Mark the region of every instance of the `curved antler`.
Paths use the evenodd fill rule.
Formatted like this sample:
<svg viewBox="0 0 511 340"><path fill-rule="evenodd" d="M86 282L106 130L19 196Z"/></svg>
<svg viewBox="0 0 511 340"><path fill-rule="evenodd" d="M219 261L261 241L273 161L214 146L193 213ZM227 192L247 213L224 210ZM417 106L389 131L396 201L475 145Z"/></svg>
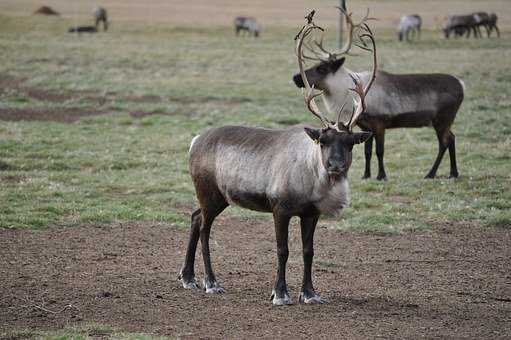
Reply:
<svg viewBox="0 0 511 340"><path fill-rule="evenodd" d="M303 48L305 47L314 54L317 55L304 41L314 30L324 30L313 22L314 10L306 17L307 22L295 37L296 42L296 53L301 76L304 84L304 97L307 107L312 114L320 119L325 128L330 128L342 132L346 132L350 133L356 122L365 110L365 97L375 80L377 68L377 61L376 46L373 33L364 21L368 20L368 13L358 26L368 33L359 34L358 38L361 44L360 48L373 52L373 66L371 78L364 88L358 76L349 73L354 83L354 88L350 89L358 96L353 98L354 104L354 109L347 124L346 125L341 122L342 113L346 103L344 103L338 113L336 123L332 122L321 113L318 106L315 101L315 98L323 94L323 91L315 92L314 87L310 85L306 76L304 68L304 59L313 59L304 54ZM364 39L370 39L373 48L368 47ZM322 45L315 42L318 47L323 51ZM350 47L353 42L348 42ZM349 21L352 22L350 17Z"/></svg>
<svg viewBox="0 0 511 340"><path fill-rule="evenodd" d="M362 113L365 111L365 98L368 92L372 86L376 77L377 67L377 59L376 44L371 30L367 27L369 34L365 34L361 35L361 39L366 38L370 39L372 45L373 59L373 66L372 70L371 77L365 87L362 87L359 79L351 74L350 75L355 85L351 90L356 93L358 98L354 98L354 103L355 109L350 118L346 126L349 131L351 131ZM337 125L342 124L339 120L340 114L338 115Z"/></svg>
<svg viewBox="0 0 511 340"><path fill-rule="evenodd" d="M308 110L321 121L325 128L332 128L333 124L321 113L314 99L324 93L320 92L315 93L314 88L310 84L305 74L304 65L304 59L311 59L304 55L303 48L305 46L304 41L314 30L324 30L313 22L313 17L315 13L314 10L306 16L307 22L301 29L295 38L296 42L296 53L301 77L304 84L304 97Z"/></svg>
<svg viewBox="0 0 511 340"><path fill-rule="evenodd" d="M346 43L341 48L338 52L331 52L326 49L323 45L323 37L321 37L319 42L314 39L314 45L320 50L315 53L316 60L325 61L330 61L335 59L342 55L349 54L351 49L353 45L365 50L368 50L366 45L359 33L360 30L370 33L370 29L367 25L367 21L376 19L369 17L369 10L368 8L366 14L356 25L352 18L352 13L348 13L340 7L337 7L344 16L345 16L348 30L347 39ZM357 33L357 37L355 38L355 33Z"/></svg>

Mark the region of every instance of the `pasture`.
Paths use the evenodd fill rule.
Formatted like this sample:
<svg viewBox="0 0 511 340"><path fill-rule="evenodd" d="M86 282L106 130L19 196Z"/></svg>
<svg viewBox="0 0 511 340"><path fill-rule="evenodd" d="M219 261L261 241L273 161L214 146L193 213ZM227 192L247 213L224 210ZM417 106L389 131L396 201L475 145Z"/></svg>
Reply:
<svg viewBox="0 0 511 340"><path fill-rule="evenodd" d="M229 124L280 128L299 123L317 124L305 107L302 95L290 79L297 71L293 39L309 9L318 8L317 23L327 27L327 40L333 48L335 24L330 1L224 1L155 1L143 6L133 1L104 1L113 22L108 33L69 35L66 30L77 23L91 24L91 2L55 0L46 3L61 13L62 17L29 16L40 4L33 1L4 0L0 5L0 286L0 336L29 337L40 336L138 338L158 336L250 338L255 337L452 337L503 338L511 336L511 279L509 275L511 236L511 10L506 1L435 1L424 9L422 1L360 1L351 9L362 15L367 6L379 20L374 23L381 69L397 73L438 72L454 74L466 83L466 96L454 123L460 179L448 179L448 157L444 158L436 180L423 180L438 151L433 128L387 130L385 159L388 181L363 180L363 146L356 146L350 175L351 205L340 219L321 219L317 233L314 273L317 288L330 303L318 306L271 307L270 296L276 258L271 216L228 207L212 228L213 264L228 293L218 297L183 290L176 278L184 256L190 214L197 204L188 171L187 152L191 138L207 128ZM436 20L446 14L481 10L498 12L502 38L444 40L435 29ZM424 15L425 29L420 42L398 43L394 28L402 11ZM295 220L291 231L288 279L294 300L299 289L302 264L299 228ZM260 38L235 38L231 19L237 15L256 15L264 27ZM357 71L371 68L368 54L347 59L347 66ZM197 259L197 275L202 276L202 261ZM377 163L373 156L373 178Z"/></svg>

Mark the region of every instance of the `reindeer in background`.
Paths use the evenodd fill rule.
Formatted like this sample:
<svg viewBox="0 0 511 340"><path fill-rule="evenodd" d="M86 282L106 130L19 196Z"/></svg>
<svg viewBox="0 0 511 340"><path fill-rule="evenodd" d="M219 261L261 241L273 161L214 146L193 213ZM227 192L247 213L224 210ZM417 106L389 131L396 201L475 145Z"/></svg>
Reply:
<svg viewBox="0 0 511 340"><path fill-rule="evenodd" d="M373 138L376 142L376 153L378 160L378 180L383 180L387 178L384 166L384 150L385 130L393 128L412 128L432 126L435 130L439 146L437 157L426 178L434 178L446 150L449 149L450 161L450 177L458 177L455 147L455 135L450 130L464 97L464 86L461 80L453 76L444 74L393 74L378 70L373 88L365 99L366 106L364 112L357 121L357 125L363 130L372 132L374 136L365 141L365 152L366 164L363 178L371 178L370 162L372 155ZM368 13L358 25L353 22L352 15L339 8L346 18L348 29L346 44L337 53L329 52L323 47L322 40L309 40L306 44L309 54L306 58L319 63L305 71L306 77L313 87L323 91L323 97L326 107L332 112L338 112L349 94L353 75L368 85L373 79L372 71L354 72L344 67L345 59L354 44L363 49L367 48L363 42L354 43L354 33L367 28ZM292 77L297 87L303 88L305 85L300 74Z"/></svg>
<svg viewBox="0 0 511 340"><path fill-rule="evenodd" d="M249 35L253 35L255 38L259 37L259 36L261 32L261 27L257 22L255 18L251 17L236 17L234 21L235 31L237 36L242 32L248 32Z"/></svg>
<svg viewBox="0 0 511 340"><path fill-rule="evenodd" d="M422 23L422 18L418 15L406 15L401 17L398 27L398 40L401 41L405 40L405 41L409 42L411 38L410 34L414 39L416 35L419 40L420 38L421 29Z"/></svg>
<svg viewBox="0 0 511 340"><path fill-rule="evenodd" d="M109 24L108 19L108 15L106 9L102 7L96 7L93 11L93 15L95 23L96 30L99 30L99 26L101 22L103 25L103 30L107 32Z"/></svg>
<svg viewBox="0 0 511 340"><path fill-rule="evenodd" d="M192 215L190 234L184 263L179 276L183 287L189 289L200 288L195 280L194 267L196 248L200 238L205 269L204 290L208 293L221 293L225 292L216 279L211 264L209 246L210 229L214 220L228 205L238 205L248 209L272 213L275 226L278 262L277 276L271 296L273 305L285 305L292 304L286 281L286 265L288 258L288 231L290 219L294 216L300 217L304 261L303 280L298 302L309 304L324 302L315 291L312 284L313 238L318 218L323 214L339 214L348 204L348 185L347 176L352 160L353 145L363 142L372 135L368 132L352 132L353 128L366 107L364 102L373 81L368 81L364 87L355 75L351 78L352 90L355 94L353 111L347 123L340 121L344 112L340 111L334 123L320 112L314 99L320 95L309 84L303 65L305 56L303 52L304 41L313 31L322 29L312 22L314 11L307 18L307 23L296 36L296 51L300 72L305 88L305 102L311 113L322 122L321 129L304 126L296 126L281 130L274 130L236 126L226 126L206 131L192 140L189 152L189 166L200 207ZM372 40L374 57L376 61L376 48L372 35L366 32L363 36ZM376 73L376 62L373 69L372 80Z"/></svg>

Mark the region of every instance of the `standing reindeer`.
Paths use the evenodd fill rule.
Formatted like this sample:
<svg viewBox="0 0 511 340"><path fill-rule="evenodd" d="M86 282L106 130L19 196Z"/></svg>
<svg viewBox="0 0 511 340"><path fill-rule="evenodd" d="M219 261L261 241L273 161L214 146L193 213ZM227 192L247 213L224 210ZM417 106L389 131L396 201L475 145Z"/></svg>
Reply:
<svg viewBox="0 0 511 340"><path fill-rule="evenodd" d="M478 38L481 34L478 26L479 24L479 18L471 14L469 15L452 15L447 18L447 22L442 30L443 30L444 35L448 40L452 33L453 37L463 36L465 33L467 38L469 38L472 31L475 38Z"/></svg>
<svg viewBox="0 0 511 340"><path fill-rule="evenodd" d="M234 21L234 23L236 35L239 35L241 31L242 32L248 32L249 36L251 34L256 38L260 35L261 29L260 25L257 22L255 18L249 17L236 17Z"/></svg>
<svg viewBox="0 0 511 340"><path fill-rule="evenodd" d="M491 13L489 16L489 20L488 24L489 28L489 35L488 35L489 37L494 29L495 29L496 32L498 37L500 38L500 31L497 25L498 16L494 13Z"/></svg>
<svg viewBox="0 0 511 340"><path fill-rule="evenodd" d="M383 163L385 130L392 128L407 128L431 126L435 129L439 145L438 155L426 178L434 178L445 152L448 148L451 164L450 177L458 177L458 173L455 153L455 136L451 131L451 127L464 96L464 86L461 80L453 76L444 74L393 74L382 71L378 71L373 89L365 99L366 107L356 124L363 130L372 132L374 136L365 141L365 172L363 178L371 178L370 164L372 153L373 138L376 140L376 154L378 158L378 180L386 180L386 174ZM351 75L355 75L364 83L369 83L372 78L372 72L365 72L355 73L343 66L345 58L341 57L349 52L353 43L353 34L366 26L364 22L369 19L367 14L360 24L354 24L351 15L344 12L348 26L348 40L338 53L331 53L324 48L321 41L310 41L306 46L312 55L306 57L311 60L319 61L319 63L305 71L306 77L315 88L324 91L323 98L327 107L331 111L338 111L345 100L351 83ZM293 79L297 87L305 87L304 83L300 74L296 74ZM357 46L366 48L358 42Z"/></svg>
<svg viewBox="0 0 511 340"><path fill-rule="evenodd" d="M400 22L398 26L398 41L403 41L404 40L408 42L410 41L410 35L412 35L414 39L416 35L419 40L420 38L421 29L422 23L422 18L418 15L406 15L401 17Z"/></svg>
<svg viewBox="0 0 511 340"><path fill-rule="evenodd" d="M103 25L103 30L106 31L108 30L108 15L106 9L102 7L96 7L93 11L93 18L94 16L96 30L100 29L99 28L99 24L102 23Z"/></svg>
<svg viewBox="0 0 511 340"><path fill-rule="evenodd" d="M278 259L277 277L272 293L273 305L292 305L286 282L286 264L288 257L288 228L291 217L300 216L304 267L302 288L299 297L299 302L309 304L324 302L312 287L311 270L314 253L313 238L316 225L321 214L337 214L348 205L348 189L347 174L352 161L352 149L355 144L362 143L372 135L367 132L355 133L351 130L365 108L364 99L371 86L371 80L364 88L354 76L355 108L348 124L340 122L340 112L336 123L329 121L319 110L314 100L321 93L315 93L308 83L303 66L303 40L319 27L312 22L313 11L307 18L308 22L296 37L296 49L300 71L306 88L305 101L308 108L323 124L323 129L297 126L282 130L274 130L236 126L226 126L209 130L192 140L189 152L189 166L200 207L192 214L189 240L185 260L179 276L184 288L198 288L194 273L194 263L197 244L200 238L205 269L204 290L208 293L223 293L224 289L218 284L211 265L209 245L210 229L215 218L229 205L238 205L248 209L273 213L275 227ZM373 37L366 34L373 42L373 53L377 54ZM374 64L373 76L377 70Z"/></svg>

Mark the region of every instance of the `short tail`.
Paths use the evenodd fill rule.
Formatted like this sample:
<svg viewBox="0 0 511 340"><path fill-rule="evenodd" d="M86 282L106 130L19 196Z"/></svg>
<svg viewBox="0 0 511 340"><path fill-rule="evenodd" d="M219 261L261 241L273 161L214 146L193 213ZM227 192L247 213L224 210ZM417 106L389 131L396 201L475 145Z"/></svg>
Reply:
<svg viewBox="0 0 511 340"><path fill-rule="evenodd" d="M198 136L193 137L193 139L192 139L190 144L189 151L190 152L193 146L197 139L200 135L196 135Z"/></svg>

